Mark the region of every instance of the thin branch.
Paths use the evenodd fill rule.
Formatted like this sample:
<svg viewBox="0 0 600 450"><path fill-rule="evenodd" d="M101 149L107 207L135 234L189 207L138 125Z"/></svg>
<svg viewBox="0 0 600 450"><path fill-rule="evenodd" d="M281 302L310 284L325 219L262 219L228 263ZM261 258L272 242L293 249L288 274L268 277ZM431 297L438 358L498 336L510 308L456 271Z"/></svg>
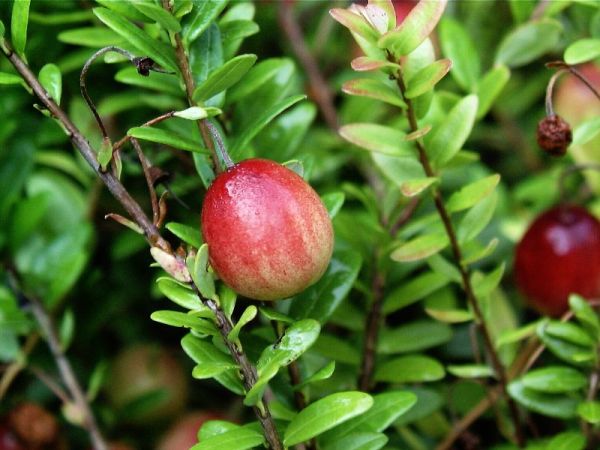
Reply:
<svg viewBox="0 0 600 450"><path fill-rule="evenodd" d="M68 404L72 402L72 400L66 393L62 387L51 377L40 369L36 367L30 366L29 369L39 380L63 402L63 404Z"/></svg>
<svg viewBox="0 0 600 450"><path fill-rule="evenodd" d="M462 262L462 252L449 214L447 210L439 188L433 187L431 191L435 205L449 239L451 248L455 263L460 273L464 292L476 318L476 322L482 336L487 353L498 378L508 405L515 429L515 437L519 446L523 446L524 440L520 423L519 412L515 402L508 394L506 389L508 381L505 369L498 355L473 288L471 283L469 270ZM406 97L406 87L401 73L398 73L395 78L403 98L407 106L407 115L410 126L411 132L416 132L419 128L412 100ZM436 176L428 157L426 150L421 140L416 140L415 143L418 151L419 159L426 175L431 178ZM395 62L390 56L391 62Z"/></svg>
<svg viewBox="0 0 600 450"><path fill-rule="evenodd" d="M33 350L39 341L40 336L36 331L28 336L17 360L11 363L4 372L2 377L0 380L0 402L4 398L10 386L20 372L26 367L27 357Z"/></svg>
<svg viewBox="0 0 600 450"><path fill-rule="evenodd" d="M293 2L287 1L281 1L278 12L279 20L282 29L287 36L293 51L302 66L308 77L309 83L313 97L319 108L328 127L336 132L339 127L339 122L335 106L333 100L333 95L327 83L320 70L318 63L306 46L302 30L294 15L293 6Z"/></svg>
<svg viewBox="0 0 600 450"><path fill-rule="evenodd" d="M159 204L156 192L150 171L150 165L146 157L143 152L139 143L137 139L133 138L132 137L131 142L139 158L146 181L149 192L153 214L153 221L154 225L158 227L160 219L160 215Z"/></svg>
<svg viewBox="0 0 600 450"><path fill-rule="evenodd" d="M39 325L47 342L58 368L61 377L72 398L74 403L83 416L83 426L88 432L95 450L108 450L108 447L101 433L85 394L76 377L69 361L66 357L62 349L55 326L40 300L34 297L28 297L31 306L31 310Z"/></svg>
<svg viewBox="0 0 600 450"><path fill-rule="evenodd" d="M372 301L365 328L363 351L363 358L360 370L358 386L360 390L367 392L371 390L372 379L375 363L376 349L379 331L381 327L381 314L385 281L385 275L378 270L378 258L376 254L375 258L375 272L372 282Z"/></svg>

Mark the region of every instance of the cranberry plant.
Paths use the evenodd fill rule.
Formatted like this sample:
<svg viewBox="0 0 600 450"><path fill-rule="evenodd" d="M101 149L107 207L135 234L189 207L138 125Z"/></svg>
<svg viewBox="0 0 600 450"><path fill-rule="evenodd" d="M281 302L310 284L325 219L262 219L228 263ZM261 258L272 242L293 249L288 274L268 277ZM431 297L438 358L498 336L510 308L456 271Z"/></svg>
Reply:
<svg viewBox="0 0 600 450"><path fill-rule="evenodd" d="M46 405L61 421L61 430L51 443L72 441L74 447L110 448L108 441L124 440L135 447L154 446L161 431L187 406L218 411L198 429L193 449L245 450L253 448L323 450L429 449L593 449L600 443L598 389L600 381L600 322L597 315L600 273L586 266L586 287L560 284L562 272L574 273L586 259L549 257L540 264L566 268L544 282L561 285L561 307L549 318L532 311L513 283L515 247L537 214L568 199L598 214L599 108L600 6L595 1L527 2L368 1L356 3L292 2L229 2L225 0L96 0L94 4L16 0L0 4L0 239L0 361L0 430L7 427L26 449L28 434L14 425L14 406L25 399ZM249 158L273 159L273 172L314 186L333 223L336 245L323 277L290 298L262 293L265 303L239 295L219 277L210 260L221 250L240 251L240 261L266 260L277 252L277 274L302 272L269 242L257 242L250 225L219 224L220 198L211 217L211 249L201 233L200 218L205 193L220 175L231 176ZM152 371L152 360L115 364L114 351L134 343L176 344L160 353L170 364ZM266 217L297 206L263 188ZM237 277L228 254L220 259L230 280ZM314 221L329 227L324 211ZM183 381L177 359L190 379ZM143 377L149 387L133 387Z"/></svg>

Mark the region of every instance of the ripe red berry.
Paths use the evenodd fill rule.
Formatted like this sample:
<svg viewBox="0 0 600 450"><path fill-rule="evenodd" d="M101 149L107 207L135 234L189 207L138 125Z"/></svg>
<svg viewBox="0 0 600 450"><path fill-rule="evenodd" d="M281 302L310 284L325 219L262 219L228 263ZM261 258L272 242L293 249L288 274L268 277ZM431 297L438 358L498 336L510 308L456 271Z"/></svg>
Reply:
<svg viewBox="0 0 600 450"><path fill-rule="evenodd" d="M533 222L516 248L515 271L516 283L533 307L542 313L554 316L562 314L568 309L568 295L574 292L588 298L600 295L600 222L585 209L574 205L560 205L543 213Z"/></svg>
<svg viewBox="0 0 600 450"><path fill-rule="evenodd" d="M249 159L241 162L218 176L208 190L203 204L201 222L203 237L208 246L211 265L223 281L241 295L258 300L274 300L289 297L301 291L318 280L326 270L333 250L333 229L327 211L316 192L297 174L283 166L272 161L261 159Z"/></svg>

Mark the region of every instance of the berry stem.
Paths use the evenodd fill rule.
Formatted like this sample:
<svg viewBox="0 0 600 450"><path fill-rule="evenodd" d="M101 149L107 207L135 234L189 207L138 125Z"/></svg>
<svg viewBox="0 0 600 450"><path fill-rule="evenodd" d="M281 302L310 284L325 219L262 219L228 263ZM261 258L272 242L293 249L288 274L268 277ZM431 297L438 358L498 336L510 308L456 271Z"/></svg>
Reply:
<svg viewBox="0 0 600 450"><path fill-rule="evenodd" d="M547 85L545 101L546 114L550 117L555 115L552 103L552 97L555 83L558 78L565 73L569 72L575 76L586 85L586 86L600 102L600 93L582 73L574 67L562 61L553 61L546 64L546 67L551 68L558 68L557 72L552 76Z"/></svg>

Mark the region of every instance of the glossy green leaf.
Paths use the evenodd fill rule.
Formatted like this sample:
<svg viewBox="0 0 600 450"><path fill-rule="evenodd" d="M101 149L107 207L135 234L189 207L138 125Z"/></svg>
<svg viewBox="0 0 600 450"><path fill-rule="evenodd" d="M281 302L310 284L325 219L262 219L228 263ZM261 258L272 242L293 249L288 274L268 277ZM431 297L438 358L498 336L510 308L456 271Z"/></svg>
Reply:
<svg viewBox="0 0 600 450"><path fill-rule="evenodd" d="M180 327L192 329L197 332L202 334L214 336L219 335L219 331L211 320L206 320L200 317L190 314L177 311L163 310L152 312L150 318L156 322L175 327Z"/></svg>
<svg viewBox="0 0 600 450"><path fill-rule="evenodd" d="M528 22L518 27L505 36L498 47L495 59L495 64L501 64L511 67L520 67L555 49L560 39L562 32L562 25L557 20L546 18L541 19Z"/></svg>
<svg viewBox="0 0 600 450"><path fill-rule="evenodd" d="M486 378L494 376L494 372L492 368L486 365L476 364L467 364L465 365L451 365L447 366L447 371L451 374L457 377L462 378Z"/></svg>
<svg viewBox="0 0 600 450"><path fill-rule="evenodd" d="M596 59L600 56L600 39L585 38L587 39L581 39L574 42L567 47L564 53L564 59L567 64L578 64Z"/></svg>
<svg viewBox="0 0 600 450"><path fill-rule="evenodd" d="M521 381L525 387L536 391L550 393L565 393L578 390L584 388L587 383L586 377L579 371L573 368L565 366L548 366L530 371L523 376Z"/></svg>
<svg viewBox="0 0 600 450"><path fill-rule="evenodd" d="M382 101L402 108L406 107L399 90L396 86L393 86L381 80L369 78L360 78L345 82L342 87L342 91L351 95L367 97Z"/></svg>
<svg viewBox="0 0 600 450"><path fill-rule="evenodd" d="M83 22L87 22L93 19L93 13L89 10L85 9L85 10L80 11L49 13L38 13L31 11L29 15L31 22L46 25L63 25ZM0 31L0 37L2 34Z"/></svg>
<svg viewBox="0 0 600 450"><path fill-rule="evenodd" d="M377 381L396 383L417 383L437 381L445 377L445 372L444 367L436 360L430 357L422 355L407 355L385 362L378 366L375 372L374 379Z"/></svg>
<svg viewBox="0 0 600 450"><path fill-rule="evenodd" d="M448 211L455 212L470 208L491 194L500 181L500 174L494 174L466 185L452 195L446 204Z"/></svg>
<svg viewBox="0 0 600 450"><path fill-rule="evenodd" d="M15 51L22 56L25 54L25 51L27 39L27 33L29 18L30 0L14 0L13 3L11 21L11 34L12 44Z"/></svg>
<svg viewBox="0 0 600 450"><path fill-rule="evenodd" d="M441 59L423 68L417 72L406 81L407 85L407 89L405 95L407 98L412 99L432 90L437 83L446 75L452 66L452 62L448 59Z"/></svg>
<svg viewBox="0 0 600 450"><path fill-rule="evenodd" d="M239 427L214 436L206 439L202 438L200 442L189 449L191 450L247 450L263 445L264 437L259 431L244 427Z"/></svg>
<svg viewBox="0 0 600 450"><path fill-rule="evenodd" d="M260 307L259 312L267 319L271 321L275 321L285 323L292 323L295 321L288 316L274 309L265 307Z"/></svg>
<svg viewBox="0 0 600 450"><path fill-rule="evenodd" d="M364 17L348 9L334 8L329 11L331 16L338 22L350 30L351 32L356 34L369 42L374 43L378 37L378 33L368 22Z"/></svg>
<svg viewBox="0 0 600 450"><path fill-rule="evenodd" d="M363 413L373 406L373 399L370 395L360 392L338 392L316 401L305 408L291 421L285 432L283 442L287 446L291 446L308 440L350 419Z"/></svg>
<svg viewBox="0 0 600 450"><path fill-rule="evenodd" d="M496 208L497 196L494 191L492 194L484 198L467 212L461 220L457 230L457 237L460 244L463 244L477 237L485 228L493 217Z"/></svg>
<svg viewBox="0 0 600 450"><path fill-rule="evenodd" d="M470 95L461 99L449 112L442 123L434 129L426 136L425 140L428 153L433 162L439 166L443 165L452 159L460 150L466 141L473 127L478 106L478 98L474 95Z"/></svg>
<svg viewBox="0 0 600 450"><path fill-rule="evenodd" d="M199 227L194 227L187 225L175 222L169 222L164 227L184 242L190 245L195 248L199 248L202 244L202 239Z"/></svg>
<svg viewBox="0 0 600 450"><path fill-rule="evenodd" d="M293 61L283 58L271 58L261 61L250 69L245 76L243 83L239 83L231 87L227 92L227 102L233 103L250 95L276 77L279 72L293 68Z"/></svg>
<svg viewBox="0 0 600 450"><path fill-rule="evenodd" d="M322 278L316 283L295 296L290 307L289 314L296 319L312 318L324 324L331 315L335 311L351 289L357 277L362 264L362 260L359 253L351 250L335 251L328 267Z"/></svg>
<svg viewBox="0 0 600 450"><path fill-rule="evenodd" d="M159 143L183 150L200 153L208 153L207 149L203 148L201 142L196 142L173 131L157 128L144 126L146 127L135 127L128 130L127 134L138 139Z"/></svg>
<svg viewBox="0 0 600 450"><path fill-rule="evenodd" d="M186 286L168 277L162 277L157 280L159 290L168 298L185 309L194 310L202 309L203 305L197 295L190 289Z"/></svg>
<svg viewBox="0 0 600 450"><path fill-rule="evenodd" d="M201 295L205 298L217 300L214 276L208 269L209 260L208 245L204 244L199 247L195 257L189 256L186 262L190 271L193 280Z"/></svg>
<svg viewBox="0 0 600 450"><path fill-rule="evenodd" d="M600 423L600 402L596 401L587 401L579 404L577 408L577 414L583 419L587 422L595 425Z"/></svg>
<svg viewBox="0 0 600 450"><path fill-rule="evenodd" d="M441 19L439 28L440 38L440 44L444 55L452 61L452 67L450 74L463 90L471 93L477 85L481 70L480 65L480 58L472 38L471 37L463 24L449 17Z"/></svg>
<svg viewBox="0 0 600 450"><path fill-rule="evenodd" d="M450 326L446 324L429 320L418 320L393 328L384 328L380 333L377 348L378 354L391 354L416 352L440 345L449 341L452 337L452 330Z"/></svg>
<svg viewBox="0 0 600 450"><path fill-rule="evenodd" d="M573 431L566 431L554 436L545 448L545 450L583 450L586 446L586 438L581 432Z"/></svg>
<svg viewBox="0 0 600 450"><path fill-rule="evenodd" d="M502 262L491 272L484 275L480 272L474 272L471 277L471 280L475 294L479 298L484 298L490 295L497 287L500 283L505 269L505 263Z"/></svg>
<svg viewBox="0 0 600 450"><path fill-rule="evenodd" d="M405 133L397 129L382 125L367 123L356 123L343 126L339 129L340 135L348 141L358 146L373 152L377 152L393 156L415 156L415 151L412 145L404 140Z"/></svg>
<svg viewBox="0 0 600 450"><path fill-rule="evenodd" d="M494 252L500 241L498 238L492 238L484 247L477 242L473 241L464 246L464 255L462 260L462 264L468 265L481 260L489 256Z"/></svg>
<svg viewBox="0 0 600 450"><path fill-rule="evenodd" d="M428 257L437 253L447 247L449 243L447 235L443 233L438 233L434 234L429 234L420 236L412 240L402 244L394 250L392 251L391 256L392 259L399 262L404 262L417 261Z"/></svg>
<svg viewBox="0 0 600 450"><path fill-rule="evenodd" d="M412 197L416 196L420 194L435 183L439 182L439 177L426 177L419 179L406 181L402 184L401 189L402 194L408 197Z"/></svg>
<svg viewBox="0 0 600 450"><path fill-rule="evenodd" d="M425 308L425 312L431 317L440 322L452 324L453 323L461 323L470 321L473 319L473 315L471 311L467 310L455 309L447 309Z"/></svg>
<svg viewBox="0 0 600 450"><path fill-rule="evenodd" d="M217 69L210 74L207 79L194 90L193 97L194 101L204 101L225 90L239 81L256 62L257 56L252 54L240 55L228 61L222 66Z"/></svg>
<svg viewBox="0 0 600 450"><path fill-rule="evenodd" d="M230 149L232 157L241 152L259 132L263 130L272 120L284 111L300 101L305 99L306 95L295 95L279 102L265 111L259 116L254 119L234 141Z"/></svg>
<svg viewBox="0 0 600 450"><path fill-rule="evenodd" d="M60 102L62 91L62 77L59 69L56 65L52 64L47 64L42 67L39 73L39 80L42 85L50 95L54 101L58 104Z"/></svg>
<svg viewBox="0 0 600 450"><path fill-rule="evenodd" d="M395 420L395 426L400 426L412 423L426 417L428 417L439 409L445 403L442 397L436 390L423 387L410 387L409 391L414 393L417 397L417 403L404 414Z"/></svg>
<svg viewBox="0 0 600 450"><path fill-rule="evenodd" d="M299 390L308 385L316 382L328 379L332 376L335 370L335 361L331 361L325 365L325 366L318 370L316 372L309 376L300 383L294 386L294 390Z"/></svg>
<svg viewBox="0 0 600 450"><path fill-rule="evenodd" d="M547 349L557 357L564 361L574 365L588 366L592 365L595 355L593 349L572 343L563 339L551 335L544 332L544 324L542 323L538 326L537 333L542 342L546 345Z"/></svg>
<svg viewBox="0 0 600 450"><path fill-rule="evenodd" d="M213 363L234 364L230 356L223 353L212 344L196 337L191 334L187 334L181 341L182 347L186 354L199 365L206 363ZM243 395L244 389L238 376L231 370L213 376L217 381L225 387L238 395Z"/></svg>
<svg viewBox="0 0 600 450"><path fill-rule="evenodd" d="M383 305L383 311L386 315L404 307L412 304L420 300L444 286L448 284L449 280L445 275L433 272L428 272L412 278L398 287L385 298Z"/></svg>
<svg viewBox="0 0 600 450"><path fill-rule="evenodd" d="M576 409L578 402L575 398L562 395L541 393L532 390L525 387L521 381L513 381L508 386L508 392L510 396L527 408L533 411L546 416L562 419L570 419L576 415Z"/></svg>
<svg viewBox="0 0 600 450"><path fill-rule="evenodd" d="M144 31L137 27L117 13L114 12L109 9L101 7L93 8L94 14L104 23L118 34L124 38L141 52L141 56L148 56L152 58L165 69L175 72L177 71L177 65L172 47L151 37Z"/></svg>
<svg viewBox="0 0 600 450"><path fill-rule="evenodd" d="M120 45L126 40L110 29L102 27L84 27L86 28L81 28L66 30L59 33L57 37L59 41L70 44L94 48L99 48L111 45Z"/></svg>
<svg viewBox="0 0 600 450"><path fill-rule="evenodd" d="M431 33L436 26L446 6L447 0L441 0L437 1L423 1L416 4L406 18L394 29L384 34L377 43L380 48L388 49L397 57L407 55L417 48Z"/></svg>
<svg viewBox="0 0 600 450"><path fill-rule="evenodd" d="M240 40L246 37L251 36L259 32L260 28L253 20L232 20L224 22L222 20L219 24L224 44L233 41Z"/></svg>
<svg viewBox="0 0 600 450"><path fill-rule="evenodd" d="M24 84L24 80L18 75L10 73L2 72L0 72L0 85Z"/></svg>
<svg viewBox="0 0 600 450"><path fill-rule="evenodd" d="M543 325L540 326L543 327L543 333L566 341L581 346L589 346L591 347L595 345L595 341L584 329L572 322L563 322L556 320L552 320Z"/></svg>
<svg viewBox="0 0 600 450"><path fill-rule="evenodd" d="M500 347L504 345L519 342L536 334L536 330L542 320L538 320L527 324L521 327L515 329L507 330L503 331L497 339L496 344L497 347Z"/></svg>
<svg viewBox="0 0 600 450"><path fill-rule="evenodd" d="M247 394L244 403L247 405L255 405L260 399L268 382L276 375L280 368L288 365L299 357L314 344L319 335L320 329L320 325L316 320L310 319L305 319L296 322L287 328L283 336L274 344L266 348L262 353L256 365L258 376L257 381Z"/></svg>
<svg viewBox="0 0 600 450"><path fill-rule="evenodd" d="M125 84L142 87L177 96L181 96L183 93L175 76L166 74L158 73L153 71L146 77L139 75L135 67L127 67L117 72L115 76L116 80Z"/></svg>
<svg viewBox="0 0 600 450"><path fill-rule="evenodd" d="M361 357L360 349L346 340L344 340L331 334L321 333L317 341L312 348L311 352L314 352L329 359L337 361L337 362L352 365L357 365L360 363Z"/></svg>
<svg viewBox="0 0 600 450"><path fill-rule="evenodd" d="M230 332L227 337L229 341L235 341L238 339L240 331L245 325L249 323L256 317L258 310L255 305L249 305L244 311Z"/></svg>
<svg viewBox="0 0 600 450"><path fill-rule="evenodd" d="M577 125L573 131L572 145L577 146L584 145L586 144L600 134L600 118L596 117L593 117L590 119L582 122Z"/></svg>
<svg viewBox="0 0 600 450"><path fill-rule="evenodd" d="M324 450L378 450L384 447L388 441L388 437L384 434L380 433L366 432L356 432L341 438L324 446L319 446Z"/></svg>
<svg viewBox="0 0 600 450"><path fill-rule="evenodd" d="M110 0L96 0L96 2L105 7L133 21L137 21L143 23L149 23L150 21L145 15L140 12L129 2L125 2Z"/></svg>
<svg viewBox="0 0 600 450"><path fill-rule="evenodd" d="M345 199L345 194L342 192L331 192L333 193L326 194L321 197L321 199L327 210L330 218L334 218L341 208L344 203Z"/></svg>
<svg viewBox="0 0 600 450"><path fill-rule="evenodd" d="M569 303L571 311L572 311L577 319L592 332L595 337L600 337L600 320L594 310L584 298L576 294L572 294L569 298Z"/></svg>
<svg viewBox="0 0 600 450"><path fill-rule="evenodd" d="M196 40L209 26L227 5L228 0L208 0L204 1L195 1L192 12L186 16L184 23L182 35L185 41L189 43Z"/></svg>
<svg viewBox="0 0 600 450"><path fill-rule="evenodd" d="M404 182L416 179L421 179L426 177L422 166L415 155L413 155L406 157L396 157L374 152L370 156L377 167L385 176L389 181L398 187L401 188Z"/></svg>
<svg viewBox="0 0 600 450"><path fill-rule="evenodd" d="M192 376L197 379L204 379L213 378L224 373L225 372L240 368L232 362L231 363L219 361L214 362L204 362L194 367L192 372Z"/></svg>
<svg viewBox="0 0 600 450"><path fill-rule="evenodd" d="M474 93L477 94L479 100L477 110L476 119L481 119L487 114L502 91L510 79L510 70L504 65L497 65L486 73L479 81L475 88Z"/></svg>
<svg viewBox="0 0 600 450"><path fill-rule="evenodd" d="M139 11L146 16L159 24L166 29L172 32L178 32L181 30L181 26L175 17L170 12L158 5L148 2L132 2L132 5Z"/></svg>

